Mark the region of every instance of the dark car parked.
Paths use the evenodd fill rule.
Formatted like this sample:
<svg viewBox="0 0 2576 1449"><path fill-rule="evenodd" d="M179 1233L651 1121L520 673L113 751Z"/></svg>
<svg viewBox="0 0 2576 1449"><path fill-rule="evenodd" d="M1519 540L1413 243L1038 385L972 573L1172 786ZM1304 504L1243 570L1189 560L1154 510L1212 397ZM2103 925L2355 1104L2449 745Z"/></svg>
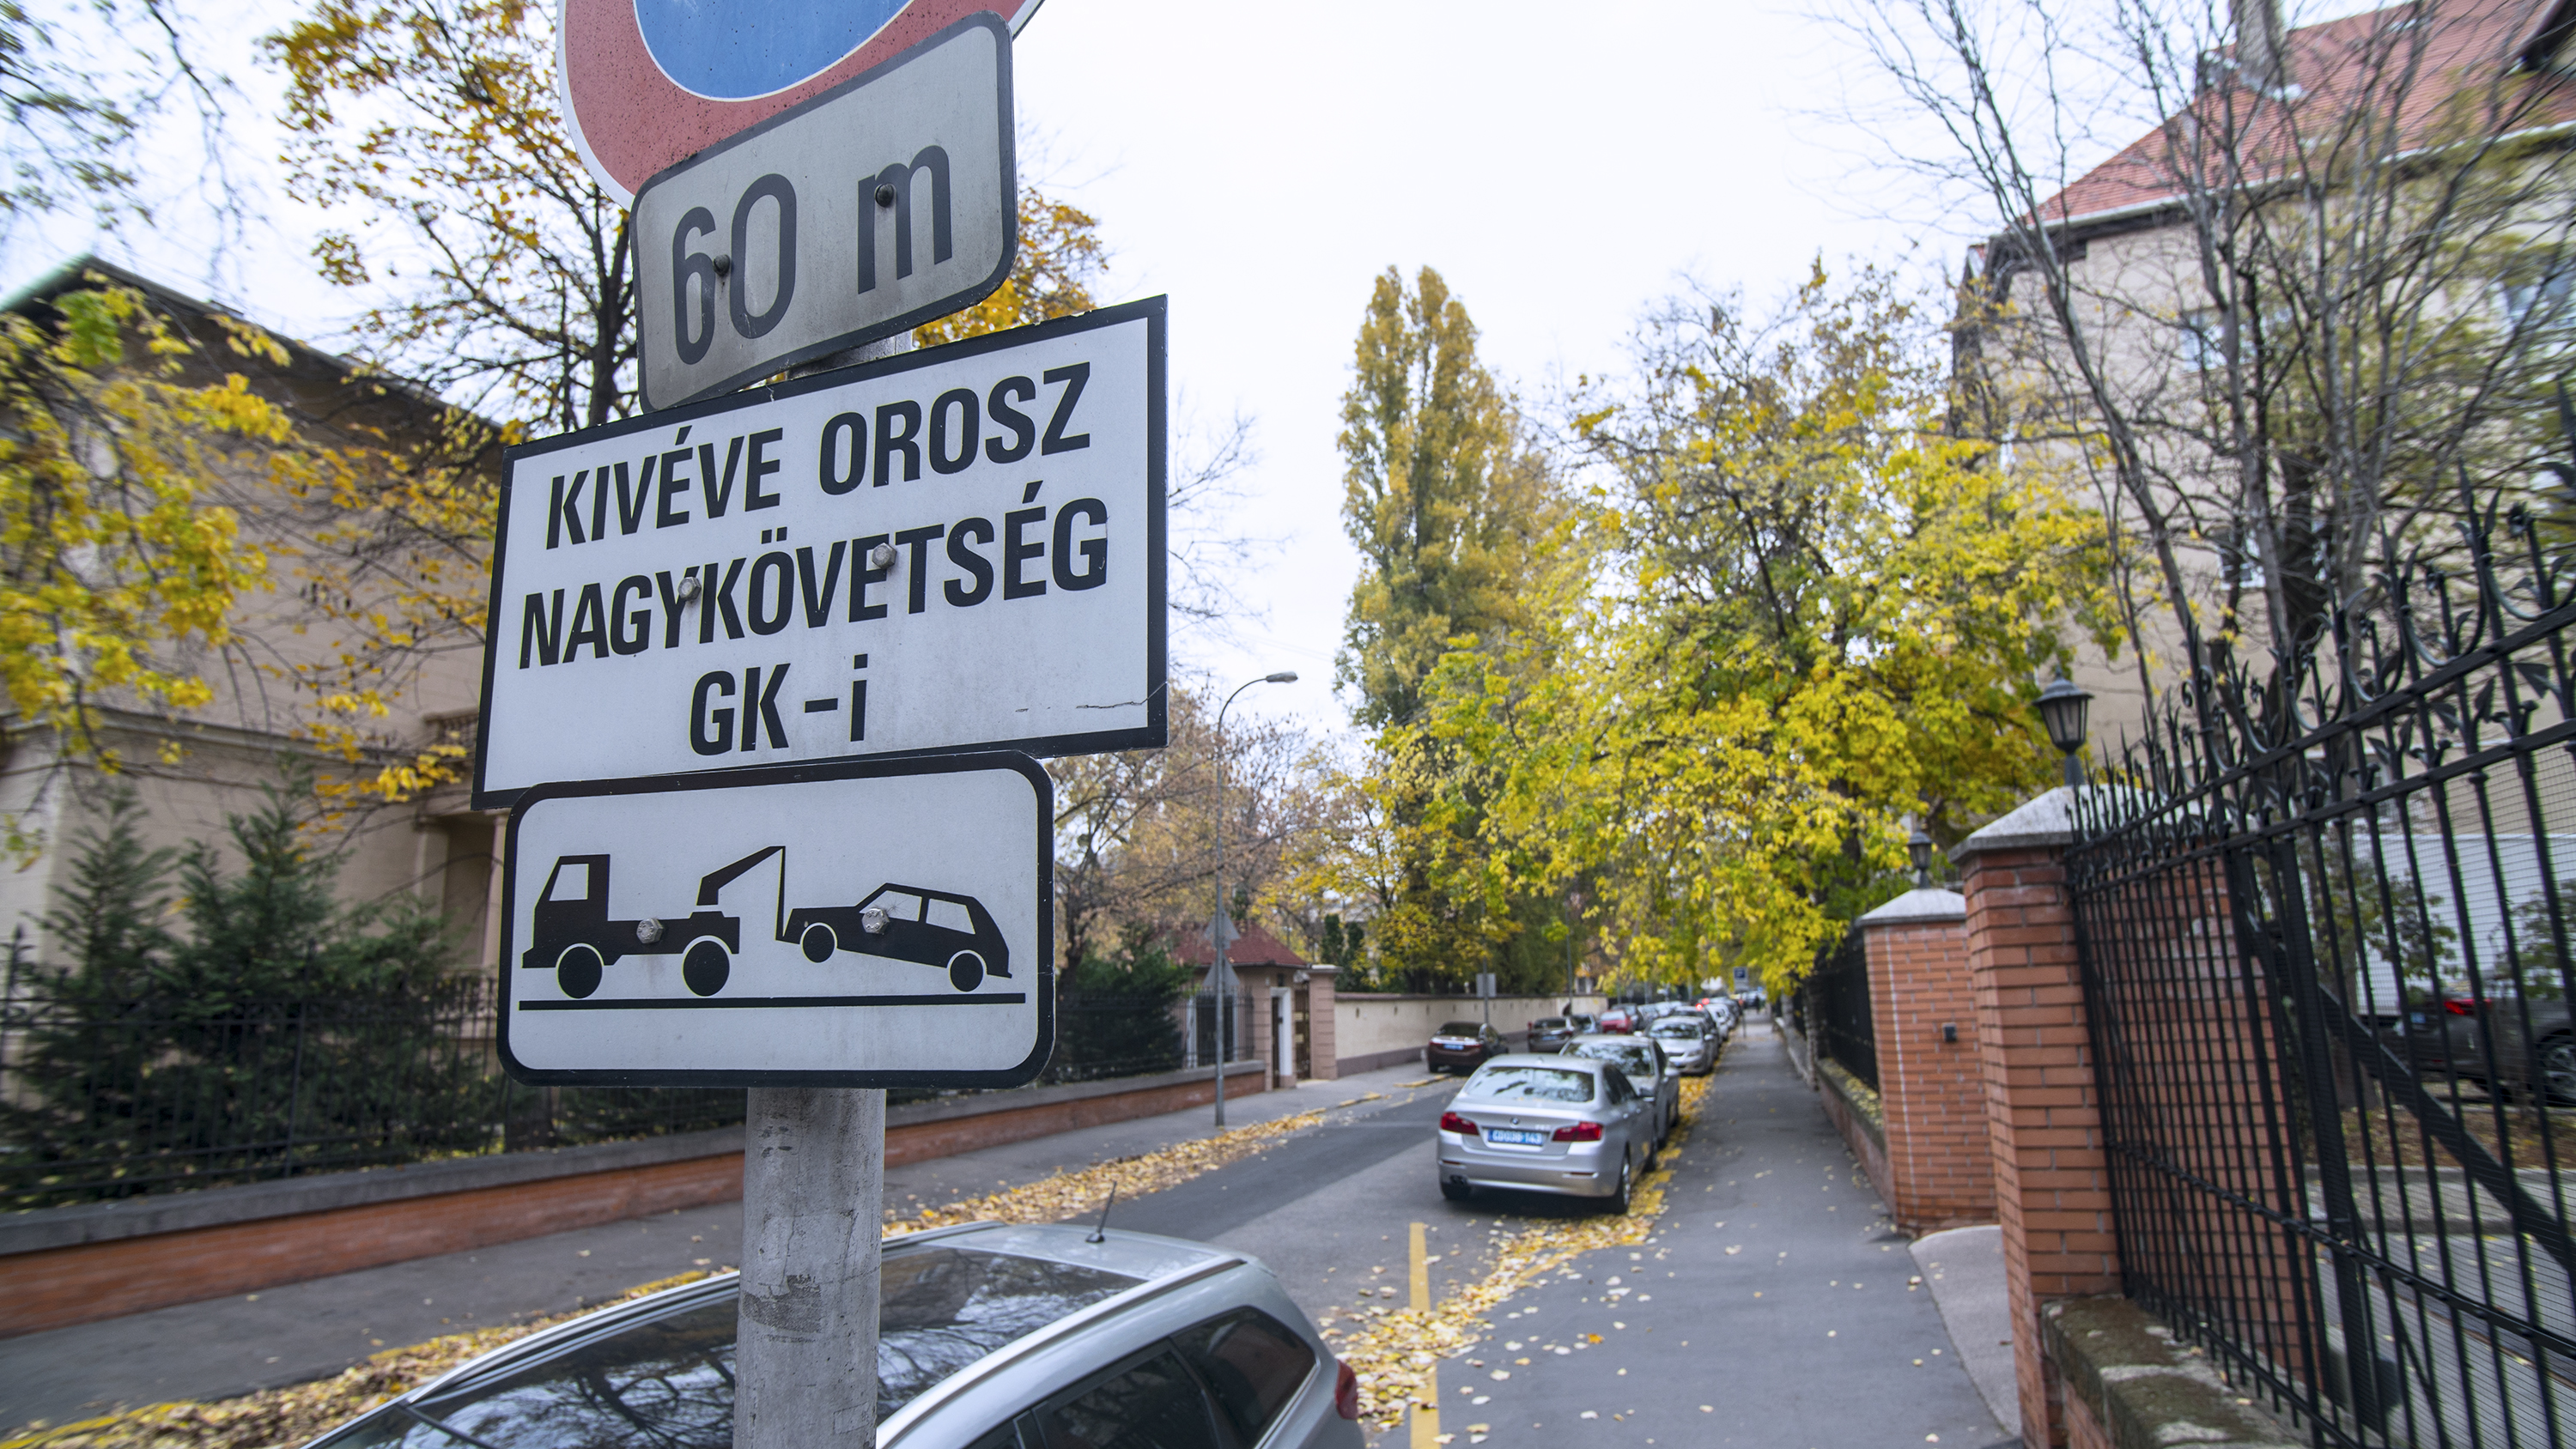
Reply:
<svg viewBox="0 0 2576 1449"><path fill-rule="evenodd" d="M988 977L1010 978L1009 950L997 923L981 902L970 896L906 885L886 884L853 906L798 909L788 916L781 938L797 941L807 959L821 964L838 950L945 968L954 989L971 992Z"/></svg>
<svg viewBox="0 0 2576 1449"><path fill-rule="evenodd" d="M2411 1004L2398 1026L2407 1057L2421 1074L2474 1080L2509 1095L2545 1096L2553 1105L2576 1105L2576 1024L2571 1024L2570 1004L2562 999L2513 1000L2450 995Z"/></svg>
<svg viewBox="0 0 2576 1449"><path fill-rule="evenodd" d="M1473 1071L1486 1061L1510 1050L1502 1034L1489 1024L1470 1021L1453 1021L1442 1025L1427 1044L1424 1056L1425 1064L1435 1072Z"/></svg>
<svg viewBox="0 0 2576 1449"><path fill-rule="evenodd" d="M1578 1018L1562 1016L1540 1018L1532 1022L1528 1031L1527 1051L1542 1054L1555 1052L1576 1036L1584 1034L1585 1028L1578 1024Z"/></svg>

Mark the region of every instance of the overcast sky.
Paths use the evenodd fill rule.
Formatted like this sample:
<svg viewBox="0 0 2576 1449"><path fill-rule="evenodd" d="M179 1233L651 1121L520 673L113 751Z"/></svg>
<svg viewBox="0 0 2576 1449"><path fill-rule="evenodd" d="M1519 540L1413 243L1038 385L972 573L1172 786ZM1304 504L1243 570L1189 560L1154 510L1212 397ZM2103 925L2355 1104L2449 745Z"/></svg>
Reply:
<svg viewBox="0 0 2576 1449"><path fill-rule="evenodd" d="M1213 423L1238 410L1255 422L1260 455L1229 529L1266 539L1239 585L1260 616L1241 622L1232 643L1182 635L1176 655L1227 684L1285 667L1303 680L1250 692L1239 707L1344 728L1330 667L1356 562L1339 529L1338 403L1371 279L1386 267L1439 267L1480 325L1485 359L1543 411L1562 377L1619 366L1621 340L1640 311L1691 276L1766 299L1796 282L1815 255L1955 266L1961 239L1880 216L1864 142L1811 119L1832 104L1853 57L1791 3L1434 3L1430 0L1338 0L1221 6L1201 0L1049 0L1020 38L1015 67L1021 127L1037 144L1029 175L1098 215L1114 256L1106 300L1169 293L1174 379L1190 412ZM227 272L209 277L203 242L180 225L130 240L121 256L151 274L219 296L275 327L326 343L353 305L313 279L303 248L317 219L287 204L272 180L263 225ZM225 61L257 109L273 110L274 78L255 67L242 40L289 19L292 5L205 0L199 22L243 49ZM0 269L19 282L82 241L79 235L22 238ZM273 132L246 136L249 152L274 152Z"/></svg>

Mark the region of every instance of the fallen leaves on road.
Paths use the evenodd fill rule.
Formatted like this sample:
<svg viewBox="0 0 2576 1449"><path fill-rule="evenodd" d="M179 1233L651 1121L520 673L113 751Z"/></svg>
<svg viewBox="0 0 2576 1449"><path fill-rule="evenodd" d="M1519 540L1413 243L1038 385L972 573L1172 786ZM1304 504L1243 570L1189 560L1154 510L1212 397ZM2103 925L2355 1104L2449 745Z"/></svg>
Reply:
<svg viewBox="0 0 2576 1449"><path fill-rule="evenodd" d="M1460 1356L1494 1326L1482 1317L1528 1285L1585 1253L1644 1244L1663 1212L1671 1168L1667 1165L1647 1174L1636 1186L1628 1215L1537 1221L1495 1239L1491 1267L1483 1279L1459 1288L1427 1312L1407 1307L1385 1314L1334 1347L1359 1379L1363 1417L1374 1419L1381 1430L1400 1423L1405 1405L1421 1393L1427 1371L1414 1366L1413 1357L1424 1352L1443 1359ZM1704 1077L1684 1085L1684 1118L1673 1134L1672 1148L1684 1145L1712 1079Z"/></svg>
<svg viewBox="0 0 2576 1449"><path fill-rule="evenodd" d="M0 1449L271 1449L294 1445L539 1328L593 1311L595 1303L575 1312L464 1332L382 1352L332 1378L210 1403L174 1402L57 1426L25 1430L0 1440ZM889 1239L939 1226L982 1220L1045 1224L1097 1212L1113 1185L1122 1200L1168 1188L1274 1145L1286 1136L1321 1123L1320 1109L1232 1130L1223 1134L1058 1174L1013 1188L896 1218L890 1214L884 1232ZM707 1277L693 1271L633 1289L615 1302Z"/></svg>
<svg viewBox="0 0 2576 1449"><path fill-rule="evenodd" d="M885 1232L889 1238L938 1227L974 1221L1052 1224L1099 1210L1113 1186L1122 1200L1163 1190L1270 1147L1283 1137L1320 1124L1324 1114L1318 1110L1231 1130L1218 1136L1184 1142L1150 1153L1109 1161L979 1197L924 1210L907 1219L889 1216Z"/></svg>

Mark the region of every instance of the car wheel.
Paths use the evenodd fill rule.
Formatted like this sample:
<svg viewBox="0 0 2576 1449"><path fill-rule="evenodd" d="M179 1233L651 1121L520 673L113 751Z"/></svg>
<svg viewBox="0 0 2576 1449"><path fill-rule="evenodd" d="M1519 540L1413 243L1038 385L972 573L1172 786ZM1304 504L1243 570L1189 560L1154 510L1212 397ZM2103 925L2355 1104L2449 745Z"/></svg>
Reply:
<svg viewBox="0 0 2576 1449"><path fill-rule="evenodd" d="M1455 1202L1469 1201L1474 1195L1474 1188L1468 1183L1443 1179L1439 1185L1444 1199Z"/></svg>
<svg viewBox="0 0 2576 1449"><path fill-rule="evenodd" d="M985 978L985 965L980 955L972 951L960 951L951 957L947 968L952 987L962 992L973 991Z"/></svg>
<svg viewBox="0 0 2576 1449"><path fill-rule="evenodd" d="M1614 1193L1606 1203L1608 1211L1615 1215L1625 1215L1630 1211L1633 1194L1633 1175L1632 1166L1627 1156L1623 1155L1619 1179Z"/></svg>
<svg viewBox="0 0 2576 1449"><path fill-rule="evenodd" d="M577 943L565 948L559 955L556 969L559 987L568 998L584 999L592 995L603 982L604 960L596 948L585 943Z"/></svg>
<svg viewBox="0 0 2576 1449"><path fill-rule="evenodd" d="M703 939L692 944L683 956L682 970L683 982L692 993L701 997L708 997L720 992L730 976L730 954L720 942L712 939Z"/></svg>
<svg viewBox="0 0 2576 1449"><path fill-rule="evenodd" d="M2538 1053L2537 1072L2550 1105L2576 1105L2576 1035L2562 1034L2543 1040Z"/></svg>
<svg viewBox="0 0 2576 1449"><path fill-rule="evenodd" d="M829 925L817 922L809 926L800 936L800 945L803 955L811 962L819 964L828 960L837 949L837 935Z"/></svg>

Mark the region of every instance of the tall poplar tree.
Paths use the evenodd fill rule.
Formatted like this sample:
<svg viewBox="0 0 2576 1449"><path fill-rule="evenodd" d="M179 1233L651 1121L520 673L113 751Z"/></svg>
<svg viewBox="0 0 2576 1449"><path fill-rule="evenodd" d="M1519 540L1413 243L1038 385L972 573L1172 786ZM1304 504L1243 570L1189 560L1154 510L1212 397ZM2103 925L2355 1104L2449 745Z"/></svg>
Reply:
<svg viewBox="0 0 2576 1449"><path fill-rule="evenodd" d="M1410 290L1392 267L1377 280L1356 342L1354 382L1344 397L1345 529L1366 562L1351 597L1337 679L1356 695L1354 718L1378 733L1364 791L1394 859L1371 931L1388 983L1415 987L1491 969L1522 985L1545 986L1536 962L1560 960L1559 935L1534 932L1553 904L1494 889L1482 827L1486 777L1438 736L1416 728L1426 682L1445 654L1459 648L1495 648L1526 631L1558 565L1564 513L1550 460L1535 444L1509 393L1476 356L1476 326L1437 272L1425 267Z"/></svg>
<svg viewBox="0 0 2576 1449"><path fill-rule="evenodd" d="M1531 446L1511 397L1477 358L1475 325L1436 270L1424 267L1410 292L1394 267L1377 279L1356 344L1354 381L1344 397L1340 448L1346 463L1344 529L1367 563L1352 592L1337 680L1358 695L1354 718L1366 728L1405 723L1418 711L1422 683L1455 637L1490 638L1520 626L1543 539L1561 518L1547 461Z"/></svg>

